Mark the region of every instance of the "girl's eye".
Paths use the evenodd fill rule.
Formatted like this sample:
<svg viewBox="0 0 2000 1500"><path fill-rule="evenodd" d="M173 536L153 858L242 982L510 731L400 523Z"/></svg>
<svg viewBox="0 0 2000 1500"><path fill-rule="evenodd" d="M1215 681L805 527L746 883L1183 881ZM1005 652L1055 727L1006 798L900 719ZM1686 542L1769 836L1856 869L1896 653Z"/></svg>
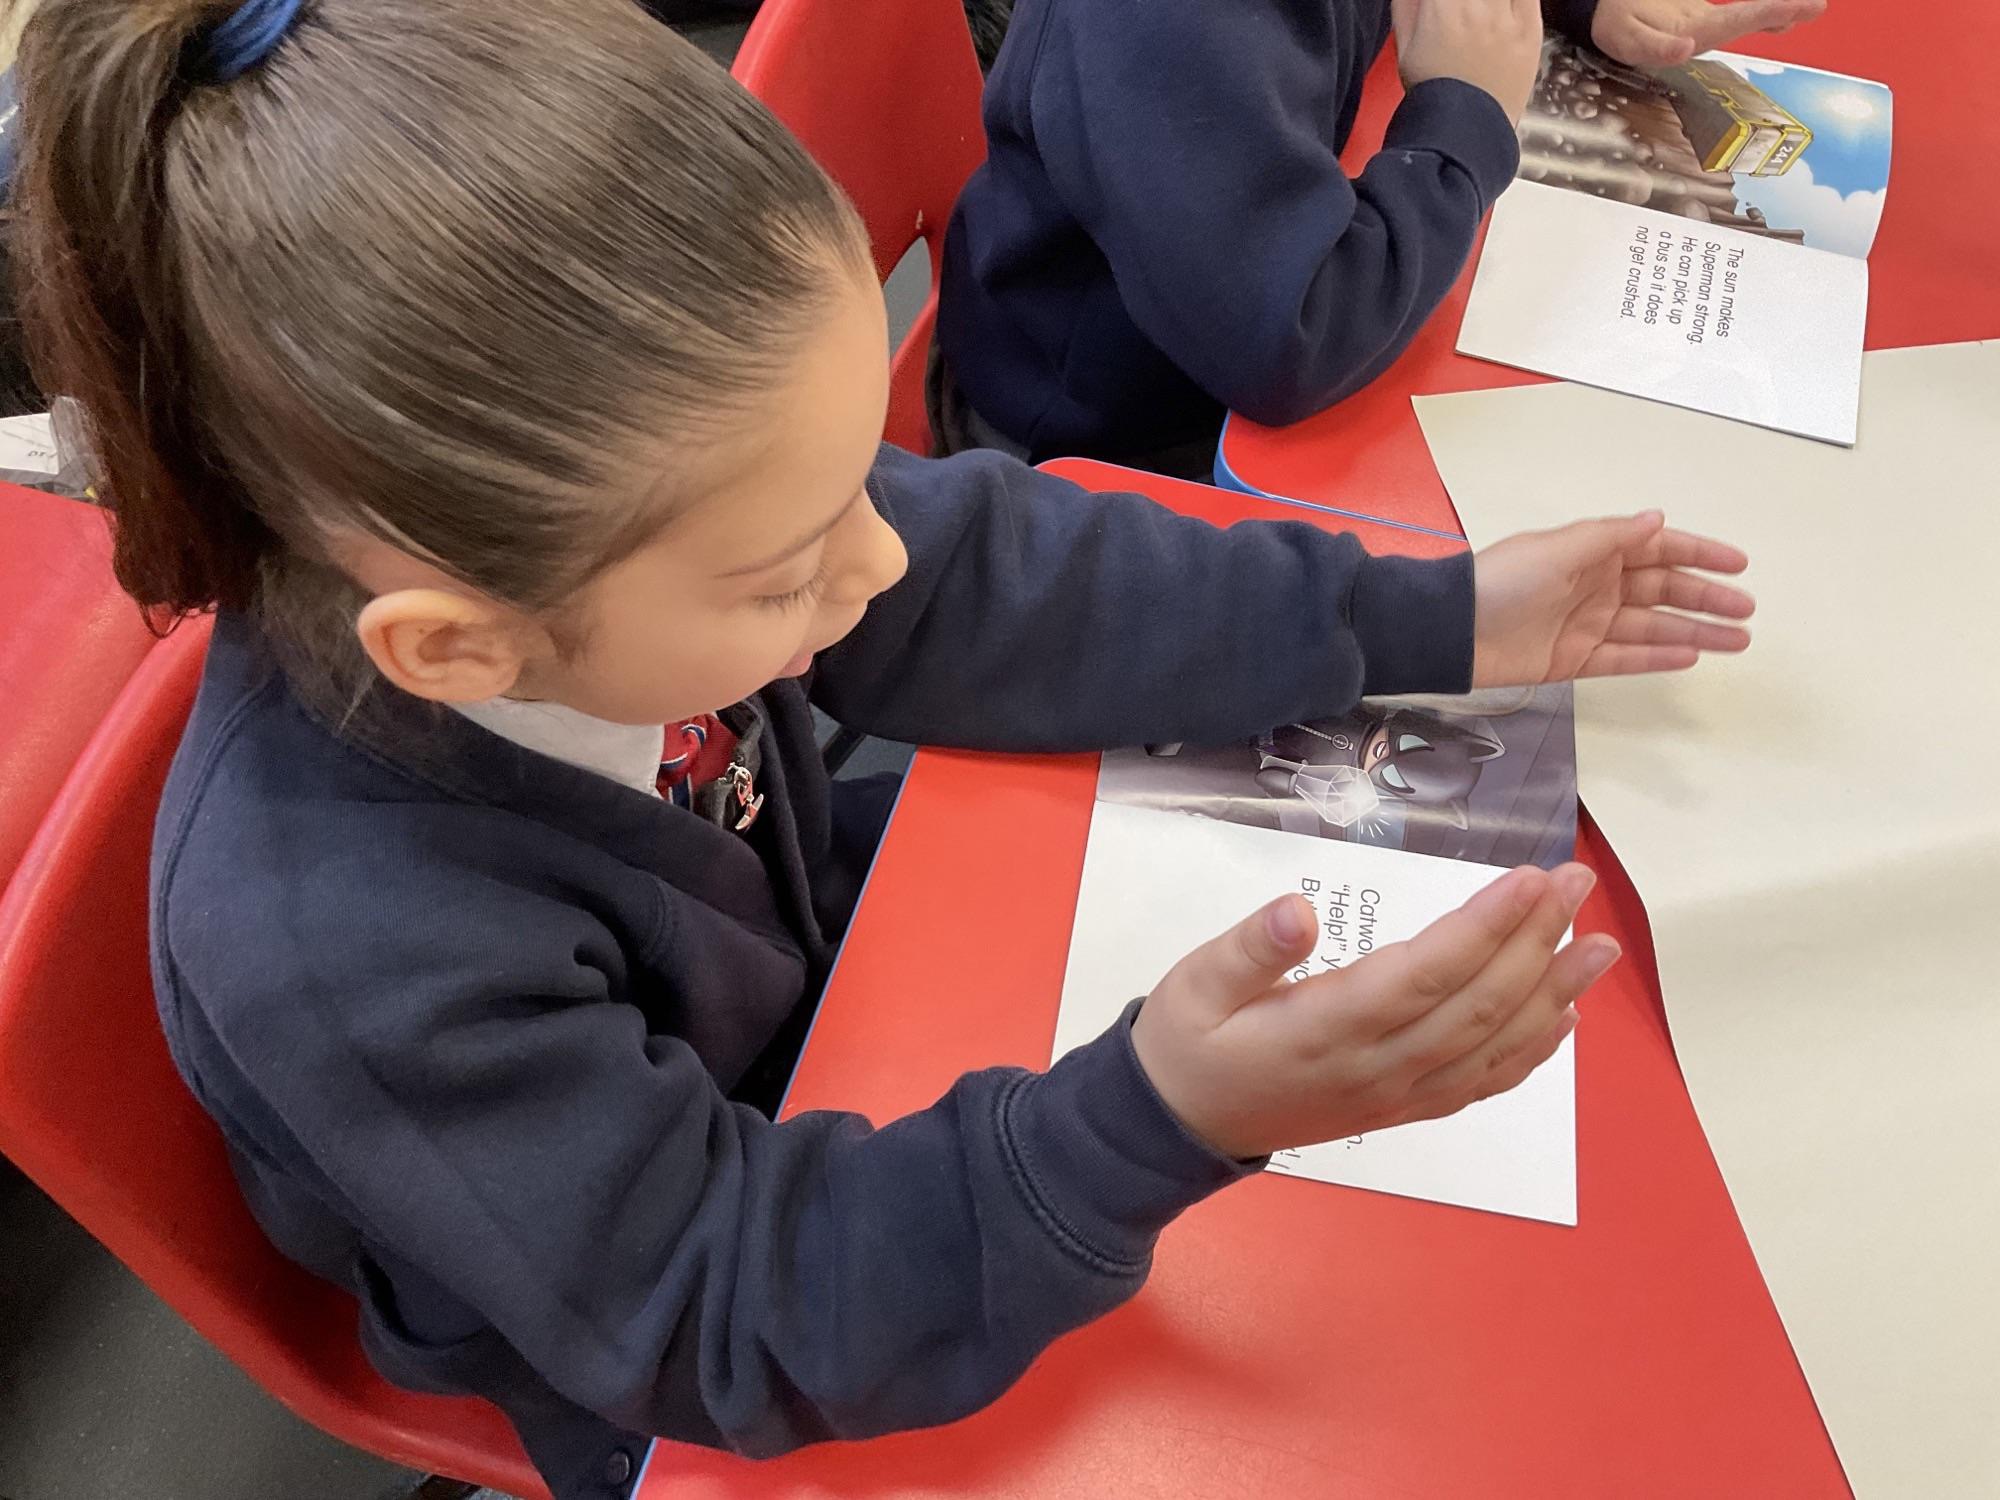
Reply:
<svg viewBox="0 0 2000 1500"><path fill-rule="evenodd" d="M780 611L795 609L816 601L828 581L823 567L805 584L798 588L782 594L757 597L754 602L760 607Z"/></svg>

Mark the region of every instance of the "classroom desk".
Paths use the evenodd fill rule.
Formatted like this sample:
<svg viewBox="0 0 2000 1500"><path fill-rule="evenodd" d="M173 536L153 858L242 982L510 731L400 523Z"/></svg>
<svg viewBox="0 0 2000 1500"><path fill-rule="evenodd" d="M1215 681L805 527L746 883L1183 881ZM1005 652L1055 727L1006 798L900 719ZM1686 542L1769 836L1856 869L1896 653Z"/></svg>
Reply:
<svg viewBox="0 0 2000 1500"><path fill-rule="evenodd" d="M1806 1500L1849 1493L1682 1086L1661 1012L1642 907L1587 816L1578 852L1603 878L1578 927L1613 932L1630 957L1590 995L1578 1037L1579 1226L1563 1229L1297 1180L1263 1177L1221 1193L1167 1230L1149 1286L1128 1306L1055 1345L1000 1402L949 1428L806 1452L762 1466L663 1444L649 1467L645 1500L762 1495L883 1499L944 1494L1065 1500L1190 1500L1194 1496L1382 1500ZM1094 758L1025 758L920 752L786 1106L851 1108L882 1121L929 1104L966 1068L1047 1063L1094 783ZM2000 337L2000 197L1987 186L2000 151L2000 111L1977 81L2000 54L2000 7L1987 0L1935 0L1917 13L1873 0L1835 0L1829 15L1789 36L1748 39L1737 48L1881 80L1895 90L1895 164L1871 267L1870 348ZM1410 411L1411 395L1530 383L1543 378L1454 353L1471 267L1443 308L1384 377L1334 410L1285 430L1230 420L1217 473L1238 487L1394 521L1356 527L1373 550L1428 554L1453 546L1459 529ZM1216 521L1306 512L1083 463L1057 466L1094 486L1131 486ZM1375 149L1398 96L1391 59L1375 72L1348 155L1356 167Z"/></svg>
<svg viewBox="0 0 2000 1500"><path fill-rule="evenodd" d="M1736 49L1882 81L1894 92L1893 157L1886 206L1872 255L1867 348L1884 348L2000 337L2000 194L1991 186L2000 152L2000 5L1991 0L1933 0L1920 8L1868 0L1833 0L1825 17L1788 35L1746 38ZM1326 413L1284 429L1265 428L1233 416L1225 427L1217 464L1217 481L1252 492L1286 496L1456 534L1456 518L1435 473L1410 405L1411 396L1540 382L1544 378L1454 353L1472 275L1470 263L1451 294L1400 359L1371 386ZM1371 78L1348 154L1352 168L1375 151L1400 92L1387 56ZM1578 496L1584 509L1612 509L1616 493L1600 489Z"/></svg>
<svg viewBox="0 0 2000 1500"><path fill-rule="evenodd" d="M1574 1230L1267 1174L1222 1192L1177 1221L1162 1238L1150 1284L1127 1306L1058 1343L993 1407L944 1429L811 1450L760 1466L663 1443L656 1448L641 1498L1027 1496L1040 1500L1321 1500L1691 1500L1815 1500L1849 1493L1680 1080L1658 1002L1642 911L1595 830L1585 827L1580 854L1604 876L1578 927L1615 932L1631 956L1587 997L1577 1042L1579 1222ZM1096 757L1025 758L925 751L917 756L785 1108L856 1108L880 1122L928 1105L963 1071L995 1064L1047 1065L1092 803ZM1326 513L1081 462L1052 466L1096 488L1134 488L1219 524L1263 514L1341 524ZM1370 550L1434 554L1460 544L1392 527L1356 526Z"/></svg>

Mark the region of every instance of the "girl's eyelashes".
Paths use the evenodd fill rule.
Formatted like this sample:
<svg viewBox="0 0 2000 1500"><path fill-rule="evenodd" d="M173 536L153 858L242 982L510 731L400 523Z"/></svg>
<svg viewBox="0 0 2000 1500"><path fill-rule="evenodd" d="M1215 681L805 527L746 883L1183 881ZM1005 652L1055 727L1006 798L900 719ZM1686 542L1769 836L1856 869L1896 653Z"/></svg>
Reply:
<svg viewBox="0 0 2000 1500"><path fill-rule="evenodd" d="M755 602L759 607L782 611L798 608L816 601L828 582L826 571L823 566L803 586L782 594L756 597Z"/></svg>

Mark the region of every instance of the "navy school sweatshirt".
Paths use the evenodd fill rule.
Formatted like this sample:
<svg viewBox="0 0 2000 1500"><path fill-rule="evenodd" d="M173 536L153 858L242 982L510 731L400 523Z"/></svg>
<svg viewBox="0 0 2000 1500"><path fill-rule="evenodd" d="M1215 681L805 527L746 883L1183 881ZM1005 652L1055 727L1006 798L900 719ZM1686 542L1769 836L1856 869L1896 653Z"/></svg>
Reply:
<svg viewBox="0 0 2000 1500"><path fill-rule="evenodd" d="M251 619L224 616L158 819L153 872L153 961L162 1020L178 1067L225 1134L251 1207L282 1251L358 1296L363 1344L386 1377L414 1388L481 1394L505 1409L560 1500L624 1494L650 1433L765 1456L808 1443L951 1421L998 1396L1050 1341L1132 1296L1170 1219L1253 1166L1220 1158L1178 1124L1136 1064L1127 1019L1043 1074L1001 1067L962 1077L934 1106L876 1130L854 1115L815 1112L778 1125L729 1096L788 1018L817 1002L867 851L841 848L804 685L779 681L752 700L765 719L764 813L744 835L386 690L336 729L296 689ZM1276 722L1341 712L1363 692L1465 689L1471 668L1471 562L1369 559L1355 541L1292 522L1213 529L1132 496L1095 496L988 452L935 464L884 448L870 490L909 548L910 571L814 669L809 694L846 725L900 739L1037 752L1244 736Z"/></svg>
<svg viewBox="0 0 2000 1500"><path fill-rule="evenodd" d="M1226 408L1273 425L1299 420L1359 389L1394 360L1456 280L1483 217L1519 165L1514 129L1490 94L1456 79L1431 80L1409 91L1391 119L1384 148L1350 181L1337 159L1356 118L1364 78L1389 36L1389 0L1021 0L984 95L989 158L967 183L946 238L937 329L939 347L971 408L1038 459L1070 453L1128 462L1218 434ZM1543 0L1546 18L1586 41L1597 0Z"/></svg>

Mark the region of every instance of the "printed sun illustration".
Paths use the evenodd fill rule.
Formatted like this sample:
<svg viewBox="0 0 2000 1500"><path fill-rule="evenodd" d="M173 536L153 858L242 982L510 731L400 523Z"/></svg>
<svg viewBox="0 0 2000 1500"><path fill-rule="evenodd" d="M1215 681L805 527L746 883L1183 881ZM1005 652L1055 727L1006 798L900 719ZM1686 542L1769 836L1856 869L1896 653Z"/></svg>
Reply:
<svg viewBox="0 0 2000 1500"><path fill-rule="evenodd" d="M1851 90L1829 93L1821 101L1821 106L1830 114L1845 121L1862 122L1874 118L1878 111L1877 102L1865 94Z"/></svg>

